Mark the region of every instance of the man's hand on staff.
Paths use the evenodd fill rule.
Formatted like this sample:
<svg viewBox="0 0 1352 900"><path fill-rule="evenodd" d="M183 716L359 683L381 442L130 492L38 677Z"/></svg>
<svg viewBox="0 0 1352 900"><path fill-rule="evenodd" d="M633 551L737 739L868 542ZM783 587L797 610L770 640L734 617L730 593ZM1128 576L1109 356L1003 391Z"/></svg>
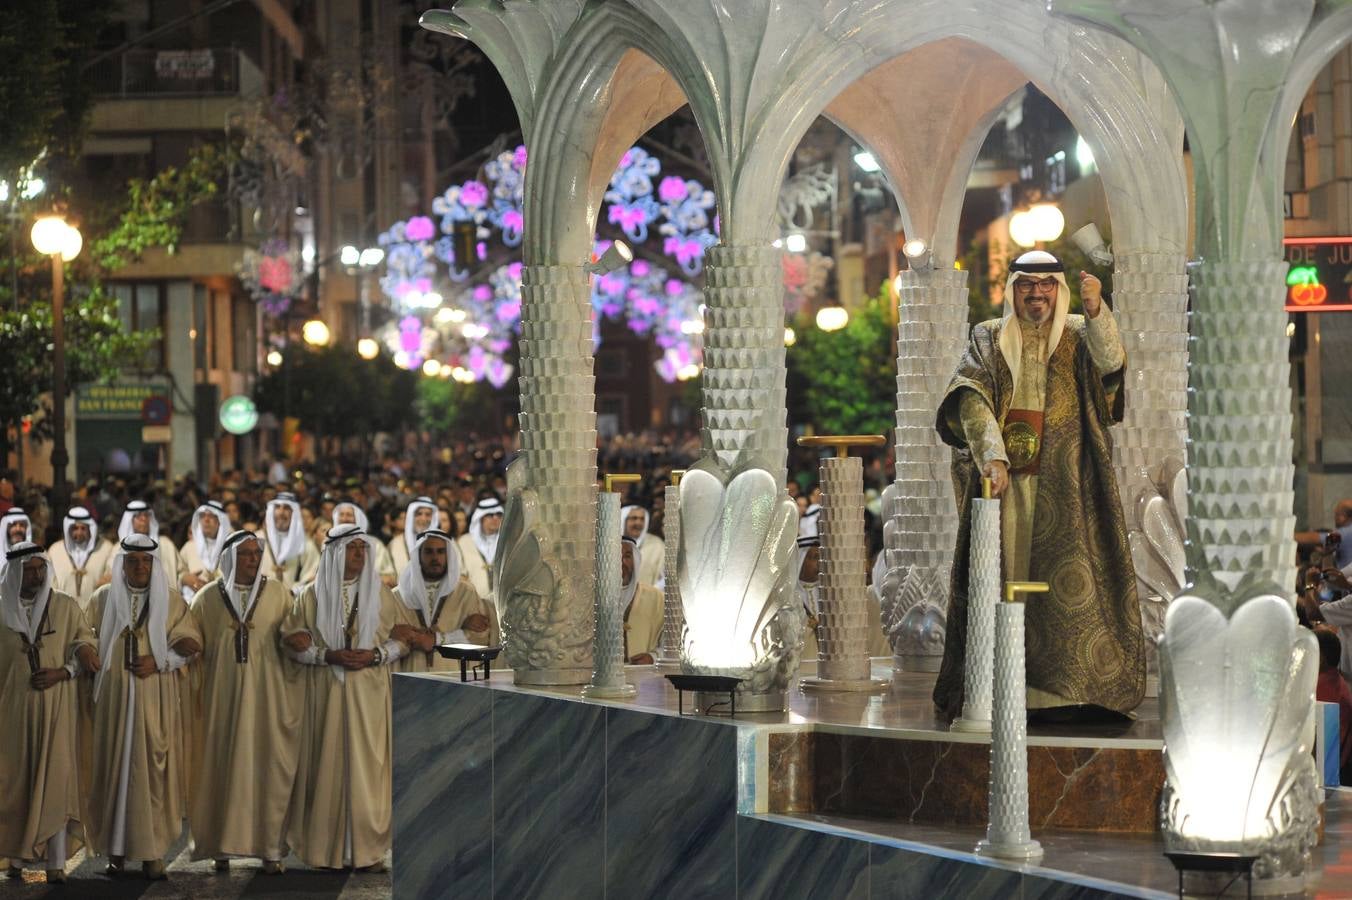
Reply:
<svg viewBox="0 0 1352 900"><path fill-rule="evenodd" d="M983 467L982 475L990 480L992 497L1000 497L1009 485L1008 464L1001 460L992 460Z"/></svg>

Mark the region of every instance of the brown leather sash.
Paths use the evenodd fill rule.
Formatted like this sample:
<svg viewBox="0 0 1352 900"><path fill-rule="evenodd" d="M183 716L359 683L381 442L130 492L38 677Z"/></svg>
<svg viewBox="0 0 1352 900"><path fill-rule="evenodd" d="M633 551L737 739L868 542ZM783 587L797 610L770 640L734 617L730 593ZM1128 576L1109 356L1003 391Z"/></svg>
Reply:
<svg viewBox="0 0 1352 900"><path fill-rule="evenodd" d="M1006 415L1002 434L1011 474L1035 475L1039 473L1044 412L1025 409L1010 409Z"/></svg>
<svg viewBox="0 0 1352 900"><path fill-rule="evenodd" d="M249 662L249 632L253 627L252 620L258 605L256 601L242 620L231 602L223 582L218 581L218 592L224 607L231 620L231 626L235 632L235 642L236 663L245 664ZM259 582L258 589L260 595L265 588L267 579L264 575Z"/></svg>

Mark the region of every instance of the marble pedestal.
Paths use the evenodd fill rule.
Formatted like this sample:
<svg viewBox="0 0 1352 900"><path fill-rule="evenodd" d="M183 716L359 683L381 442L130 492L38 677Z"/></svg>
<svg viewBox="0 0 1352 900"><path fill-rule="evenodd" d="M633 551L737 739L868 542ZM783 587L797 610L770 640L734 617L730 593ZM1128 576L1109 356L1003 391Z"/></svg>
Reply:
<svg viewBox="0 0 1352 900"><path fill-rule="evenodd" d="M575 689L525 689L497 671L489 682L465 683L437 675L394 676L394 896L573 897L863 898L868 897L1063 898L1166 897L1175 879L1150 828L1162 778L1157 722L1150 707L1123 733L1030 728L1031 817L1047 852L1039 867L978 858L971 850L984 831L988 743L979 735L950 733L933 721L930 676L903 673L885 695L790 693L788 711L728 717L676 716L676 694L652 668L629 668L639 696L625 703L578 698ZM1127 808L1123 818L1109 818L1111 807ZM874 675L887 676L889 667L874 663Z"/></svg>

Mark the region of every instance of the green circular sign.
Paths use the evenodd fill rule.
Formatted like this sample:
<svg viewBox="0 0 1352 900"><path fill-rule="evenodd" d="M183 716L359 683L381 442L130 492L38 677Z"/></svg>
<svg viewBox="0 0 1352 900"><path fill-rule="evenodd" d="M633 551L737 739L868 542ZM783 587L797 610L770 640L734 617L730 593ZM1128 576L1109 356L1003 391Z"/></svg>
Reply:
<svg viewBox="0 0 1352 900"><path fill-rule="evenodd" d="M259 417L257 409L251 398L245 395L234 395L223 402L220 409L219 418L222 427L231 434L240 435L246 434L253 430L257 424Z"/></svg>

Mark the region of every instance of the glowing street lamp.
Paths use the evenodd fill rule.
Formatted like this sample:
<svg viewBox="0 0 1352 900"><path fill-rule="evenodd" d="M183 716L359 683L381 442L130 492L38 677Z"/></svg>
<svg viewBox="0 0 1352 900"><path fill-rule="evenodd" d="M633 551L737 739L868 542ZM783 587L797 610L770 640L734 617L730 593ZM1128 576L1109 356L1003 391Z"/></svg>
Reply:
<svg viewBox="0 0 1352 900"><path fill-rule="evenodd" d="M302 330L302 336L306 343L316 347L326 346L330 340L330 330L324 321L319 319L312 319L304 323Z"/></svg>
<svg viewBox="0 0 1352 900"><path fill-rule="evenodd" d="M357 350L358 354L362 359L369 360L374 360L379 354L379 346L376 340L368 337L360 339L357 343Z"/></svg>
<svg viewBox="0 0 1352 900"><path fill-rule="evenodd" d="M842 329L848 324L849 318L848 311L842 306L838 305L824 306L816 315L816 323L819 329L825 332L833 332Z"/></svg>
<svg viewBox="0 0 1352 900"><path fill-rule="evenodd" d="M64 263L73 260L82 249L82 237L78 229L66 222L63 216L52 215L38 218L29 234L36 251L51 257L52 267L53 376L52 393L53 446L50 459L53 471L53 502L56 509L63 510L67 507L69 496L66 471L69 460L65 435L65 409L66 387L64 319Z"/></svg>

